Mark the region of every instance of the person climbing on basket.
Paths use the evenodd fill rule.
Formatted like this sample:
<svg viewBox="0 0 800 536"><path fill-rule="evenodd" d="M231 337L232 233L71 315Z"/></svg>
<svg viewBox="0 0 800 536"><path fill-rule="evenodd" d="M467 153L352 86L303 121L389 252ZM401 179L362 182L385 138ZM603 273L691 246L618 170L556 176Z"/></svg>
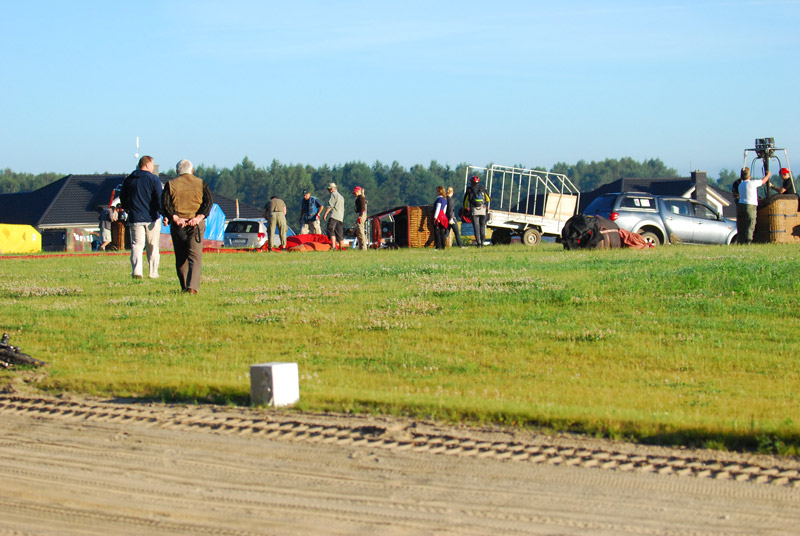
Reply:
<svg viewBox="0 0 800 536"><path fill-rule="evenodd" d="M780 187L777 187L770 184L771 189L779 194L796 194L794 184L792 179L790 170L787 168L781 168L780 173L782 183Z"/></svg>

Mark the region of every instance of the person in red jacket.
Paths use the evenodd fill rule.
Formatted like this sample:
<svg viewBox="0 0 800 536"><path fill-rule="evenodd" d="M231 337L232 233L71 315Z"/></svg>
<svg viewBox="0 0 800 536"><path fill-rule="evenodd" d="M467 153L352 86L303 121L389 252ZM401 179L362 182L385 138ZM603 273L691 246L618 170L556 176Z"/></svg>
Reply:
<svg viewBox="0 0 800 536"><path fill-rule="evenodd" d="M433 216L435 249L445 249L446 232L449 227L449 222L447 216L447 201L445 195L445 190L443 186L436 186L437 198L434 204L434 212Z"/></svg>

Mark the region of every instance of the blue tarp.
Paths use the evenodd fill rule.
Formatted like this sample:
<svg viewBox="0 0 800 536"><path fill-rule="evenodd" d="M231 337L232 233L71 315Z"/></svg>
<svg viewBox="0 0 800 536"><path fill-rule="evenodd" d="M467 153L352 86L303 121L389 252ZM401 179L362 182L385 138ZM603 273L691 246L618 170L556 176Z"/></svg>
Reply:
<svg viewBox="0 0 800 536"><path fill-rule="evenodd" d="M206 228L204 236L204 239L209 240L223 241L223 237L226 217L219 205L213 203L209 216L206 220ZM170 234L170 226L168 225L162 227L162 234Z"/></svg>
<svg viewBox="0 0 800 536"><path fill-rule="evenodd" d="M223 237L225 224L226 216L219 206L219 205L213 203L212 209L206 221L206 229L204 237L205 239L210 240L223 241Z"/></svg>

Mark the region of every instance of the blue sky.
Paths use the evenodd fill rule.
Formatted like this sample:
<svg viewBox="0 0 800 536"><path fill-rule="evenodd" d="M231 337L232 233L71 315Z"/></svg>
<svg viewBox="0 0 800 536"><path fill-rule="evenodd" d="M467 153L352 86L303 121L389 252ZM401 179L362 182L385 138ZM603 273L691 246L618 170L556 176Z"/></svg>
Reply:
<svg viewBox="0 0 800 536"><path fill-rule="evenodd" d="M685 176L695 168L716 176L720 168L738 169L755 137L772 137L799 160L800 0L720 1L435 1L166 1L110 2L29 0L0 3L0 125L0 169L37 173L48 171L67 173L124 172L134 168L137 135L141 154L152 154L163 171L185 157L196 163L230 168L246 156L262 167L273 161L317 165L355 161L429 165L431 160L454 167L460 163L542 166L629 156L637 160L659 158Z"/></svg>

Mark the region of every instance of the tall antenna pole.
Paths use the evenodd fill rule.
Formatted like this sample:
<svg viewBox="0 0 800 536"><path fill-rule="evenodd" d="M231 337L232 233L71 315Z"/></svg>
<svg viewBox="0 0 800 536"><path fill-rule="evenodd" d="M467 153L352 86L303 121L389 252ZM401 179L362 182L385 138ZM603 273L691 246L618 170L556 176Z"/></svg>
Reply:
<svg viewBox="0 0 800 536"><path fill-rule="evenodd" d="M136 149L135 158L137 161L138 163L139 155L139 138L137 135L136 140Z"/></svg>

